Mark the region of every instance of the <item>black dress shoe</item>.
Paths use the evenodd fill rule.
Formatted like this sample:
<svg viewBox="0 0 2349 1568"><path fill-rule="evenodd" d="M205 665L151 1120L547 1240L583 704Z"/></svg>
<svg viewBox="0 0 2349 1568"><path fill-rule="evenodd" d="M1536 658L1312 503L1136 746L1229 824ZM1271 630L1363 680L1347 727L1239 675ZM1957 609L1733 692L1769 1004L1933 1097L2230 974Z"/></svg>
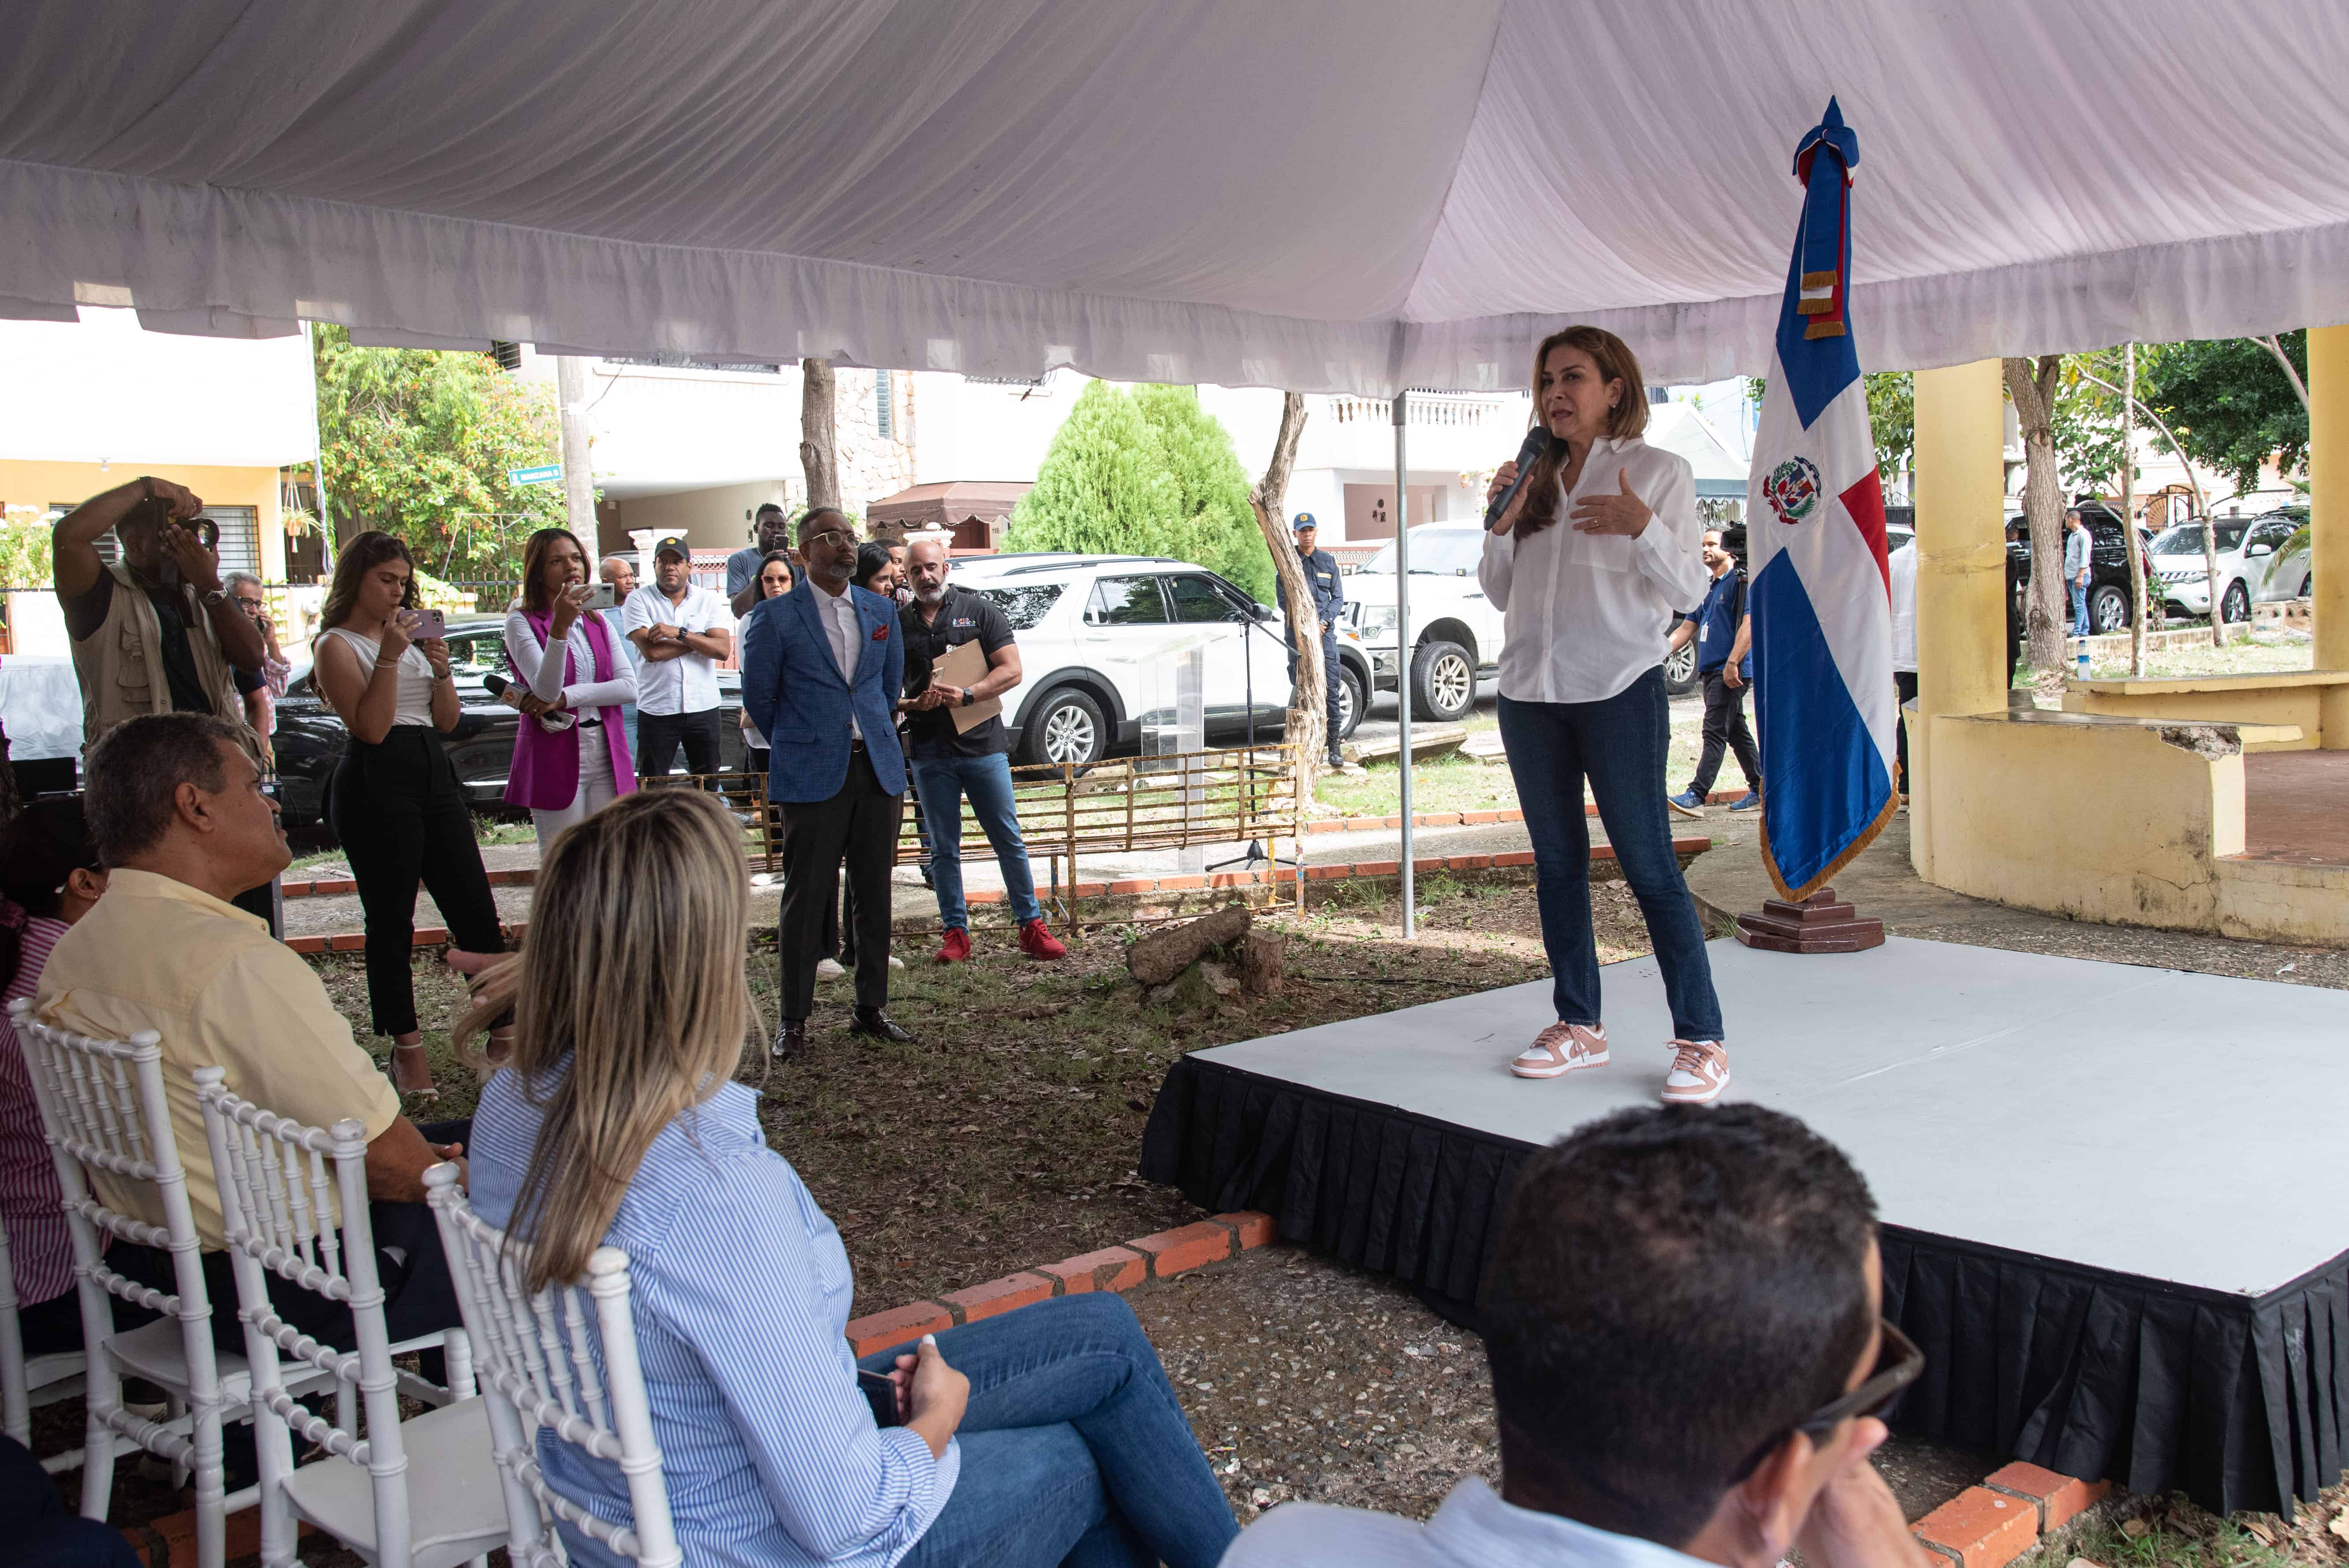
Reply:
<svg viewBox="0 0 2349 1568"><path fill-rule="evenodd" d="M908 1030L890 1020L882 1009L859 1007L854 1010L849 1027L849 1033L868 1036L892 1043L909 1044L915 1042L915 1036Z"/></svg>
<svg viewBox="0 0 2349 1568"><path fill-rule="evenodd" d="M802 1048L805 1043L806 1026L804 1019L784 1019L771 1047L771 1058L776 1061L788 1061Z"/></svg>

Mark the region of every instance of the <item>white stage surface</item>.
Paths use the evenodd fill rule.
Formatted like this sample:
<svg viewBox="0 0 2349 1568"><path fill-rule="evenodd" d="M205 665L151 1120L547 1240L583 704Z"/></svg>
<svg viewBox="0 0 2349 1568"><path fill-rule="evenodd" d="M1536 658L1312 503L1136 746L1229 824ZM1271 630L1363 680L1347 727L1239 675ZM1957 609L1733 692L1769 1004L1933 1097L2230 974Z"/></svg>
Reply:
<svg viewBox="0 0 2349 1568"><path fill-rule="evenodd" d="M2336 991L1890 937L1865 953L1793 957L1717 940L1709 946L1731 1053L1733 1082L1726 1095L1793 1113L1846 1150L1869 1181L1886 1223L2167 1282L2257 1296L2325 1264L2349 1240L2338 1191L2322 1180L2349 1151L2349 999ZM1643 956L1602 970L1611 1064L1548 1081L1515 1078L1506 1063L1553 1018L1547 980L1198 1052L1200 1058L1537 1145L1618 1108L1655 1104L1673 1034L1655 960Z"/></svg>
<svg viewBox="0 0 2349 1568"><path fill-rule="evenodd" d="M1729 1095L1795 1114L1848 1151L1873 1188L1884 1226L1888 1308L1933 1362L1900 1412L1903 1426L2147 1491L2180 1487L2210 1507L2282 1509L2339 1480L2349 1444L2349 1239L2341 1174L2349 1147L2349 1001L2339 991L1897 938L1858 954L1793 955L1710 944L1734 1074ZM1672 1035L1656 963L1642 957L1602 971L1611 1064L1549 1081L1514 1078L1506 1062L1554 1017L1547 980L1193 1053L1171 1068L1145 1138L1142 1171L1212 1209L1266 1209L1287 1239L1411 1284L1446 1312L1470 1323L1487 1245L1517 1166L1531 1150L1615 1109L1656 1104Z"/></svg>

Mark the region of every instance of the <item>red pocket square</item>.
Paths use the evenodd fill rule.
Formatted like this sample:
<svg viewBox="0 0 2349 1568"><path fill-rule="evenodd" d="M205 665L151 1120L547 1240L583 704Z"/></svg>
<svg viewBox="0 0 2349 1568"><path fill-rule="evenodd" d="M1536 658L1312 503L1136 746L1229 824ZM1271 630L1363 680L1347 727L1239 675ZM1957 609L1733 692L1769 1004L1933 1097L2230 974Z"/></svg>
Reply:
<svg viewBox="0 0 2349 1568"><path fill-rule="evenodd" d="M876 641L886 640L889 634L889 628L885 624L875 628L872 635L872 640Z"/></svg>

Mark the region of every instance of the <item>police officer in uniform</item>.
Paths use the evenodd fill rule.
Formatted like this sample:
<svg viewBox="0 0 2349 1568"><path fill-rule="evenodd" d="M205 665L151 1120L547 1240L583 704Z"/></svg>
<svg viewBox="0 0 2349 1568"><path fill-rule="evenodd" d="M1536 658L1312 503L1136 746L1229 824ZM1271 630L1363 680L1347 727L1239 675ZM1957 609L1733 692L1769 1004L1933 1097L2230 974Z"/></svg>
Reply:
<svg viewBox="0 0 2349 1568"><path fill-rule="evenodd" d="M1328 764L1334 768L1343 765L1340 751L1340 676L1335 624L1344 604L1340 570L1333 555L1317 549L1318 523L1312 513L1301 511L1295 515L1292 526L1300 563L1314 597L1323 657L1327 707ZM1276 578L1277 601L1286 613L1286 589ZM1292 652L1288 666L1292 686L1296 677L1297 658Z"/></svg>

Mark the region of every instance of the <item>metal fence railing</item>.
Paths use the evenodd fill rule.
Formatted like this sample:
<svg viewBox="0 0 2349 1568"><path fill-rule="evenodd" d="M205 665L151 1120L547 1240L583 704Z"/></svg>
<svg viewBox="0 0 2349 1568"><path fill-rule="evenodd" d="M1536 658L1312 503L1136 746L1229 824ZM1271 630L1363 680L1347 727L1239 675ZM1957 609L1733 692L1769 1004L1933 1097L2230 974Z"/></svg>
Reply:
<svg viewBox="0 0 2349 1568"><path fill-rule="evenodd" d="M1284 743L1115 759L1086 767L1047 764L1012 768L1017 815L1030 861L1047 862L1038 892L1066 913L1085 857L1259 841L1270 851L1270 877L1255 887L1278 891L1285 865L1293 882L1302 827L1293 747ZM661 786L703 788L721 796L742 826L746 859L759 871L781 872L781 812L766 799L766 775L735 772L707 775L671 775ZM910 786L896 863L919 865L929 852L920 827L918 801ZM995 852L968 806L962 814L962 858L991 861ZM1293 856L1285 862L1278 853L1280 841L1288 840Z"/></svg>

